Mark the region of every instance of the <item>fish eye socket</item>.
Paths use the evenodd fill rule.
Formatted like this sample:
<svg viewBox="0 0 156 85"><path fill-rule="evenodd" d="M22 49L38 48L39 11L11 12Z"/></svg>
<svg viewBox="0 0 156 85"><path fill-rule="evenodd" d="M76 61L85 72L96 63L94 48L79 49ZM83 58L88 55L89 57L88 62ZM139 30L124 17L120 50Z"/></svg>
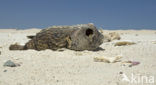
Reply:
<svg viewBox="0 0 156 85"><path fill-rule="evenodd" d="M86 30L86 35L89 36L93 34L93 30L89 28Z"/></svg>

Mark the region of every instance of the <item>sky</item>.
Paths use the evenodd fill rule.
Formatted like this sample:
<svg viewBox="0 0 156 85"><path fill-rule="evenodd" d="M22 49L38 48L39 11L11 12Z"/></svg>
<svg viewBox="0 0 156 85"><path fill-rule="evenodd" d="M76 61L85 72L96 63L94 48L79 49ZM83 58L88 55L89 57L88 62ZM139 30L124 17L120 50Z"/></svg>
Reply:
<svg viewBox="0 0 156 85"><path fill-rule="evenodd" d="M156 31L156 0L0 0L0 28L14 28L18 29L35 28L45 28L54 25L70 25L81 24L94 23L98 28L109 29L155 29Z"/></svg>

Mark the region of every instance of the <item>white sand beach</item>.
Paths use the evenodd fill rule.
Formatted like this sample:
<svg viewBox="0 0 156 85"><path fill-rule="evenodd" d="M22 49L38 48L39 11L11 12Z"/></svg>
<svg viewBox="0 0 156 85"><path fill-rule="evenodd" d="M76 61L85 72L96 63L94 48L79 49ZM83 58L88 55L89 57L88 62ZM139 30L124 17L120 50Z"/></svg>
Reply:
<svg viewBox="0 0 156 85"><path fill-rule="evenodd" d="M16 30L14 29L0 29L0 85L156 85L156 30L103 30L104 33L117 32L121 36L121 40L116 40L109 42L104 42L100 47L105 50L93 51L75 51L63 48L59 51L46 50L40 51L32 50L28 50L18 51L20 50L12 51L9 50L9 45L16 43L23 45L29 40L26 36L30 35L34 35L41 30L39 29ZM96 57L115 57L119 55L123 56L122 57L119 62L110 63L104 62L95 62L94 59ZM119 46L114 46L115 43L121 41L129 41L137 43L133 45ZM20 64L20 66L14 67L7 67L3 66L6 61L10 60L16 63ZM131 67L129 63L124 63L124 61L135 61L141 63ZM124 75L128 77L129 81L124 80ZM132 79L134 76L135 80Z"/></svg>

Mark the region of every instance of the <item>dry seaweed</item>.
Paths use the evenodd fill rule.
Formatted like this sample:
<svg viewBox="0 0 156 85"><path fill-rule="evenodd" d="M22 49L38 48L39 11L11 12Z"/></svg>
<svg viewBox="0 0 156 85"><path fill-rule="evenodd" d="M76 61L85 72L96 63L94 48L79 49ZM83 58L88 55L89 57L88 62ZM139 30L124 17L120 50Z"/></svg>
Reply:
<svg viewBox="0 0 156 85"><path fill-rule="evenodd" d="M119 46L132 45L137 43L125 41L120 41L122 42L116 42L114 46Z"/></svg>

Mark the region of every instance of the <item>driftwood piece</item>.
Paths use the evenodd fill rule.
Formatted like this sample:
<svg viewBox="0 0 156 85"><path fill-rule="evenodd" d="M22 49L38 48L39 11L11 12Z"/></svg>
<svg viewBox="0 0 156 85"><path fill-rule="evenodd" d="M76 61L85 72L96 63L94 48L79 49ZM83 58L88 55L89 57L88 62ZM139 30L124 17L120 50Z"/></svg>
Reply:
<svg viewBox="0 0 156 85"><path fill-rule="evenodd" d="M27 36L32 40L29 41L23 46L15 44L12 45L8 48L11 50L25 50L29 49L42 50L49 49L56 50L60 48L66 48L74 50L96 50L103 42L103 36L96 28L92 23L88 23L90 24L85 24L69 26L56 26L50 27L46 29L41 30L41 31L34 36Z"/></svg>

